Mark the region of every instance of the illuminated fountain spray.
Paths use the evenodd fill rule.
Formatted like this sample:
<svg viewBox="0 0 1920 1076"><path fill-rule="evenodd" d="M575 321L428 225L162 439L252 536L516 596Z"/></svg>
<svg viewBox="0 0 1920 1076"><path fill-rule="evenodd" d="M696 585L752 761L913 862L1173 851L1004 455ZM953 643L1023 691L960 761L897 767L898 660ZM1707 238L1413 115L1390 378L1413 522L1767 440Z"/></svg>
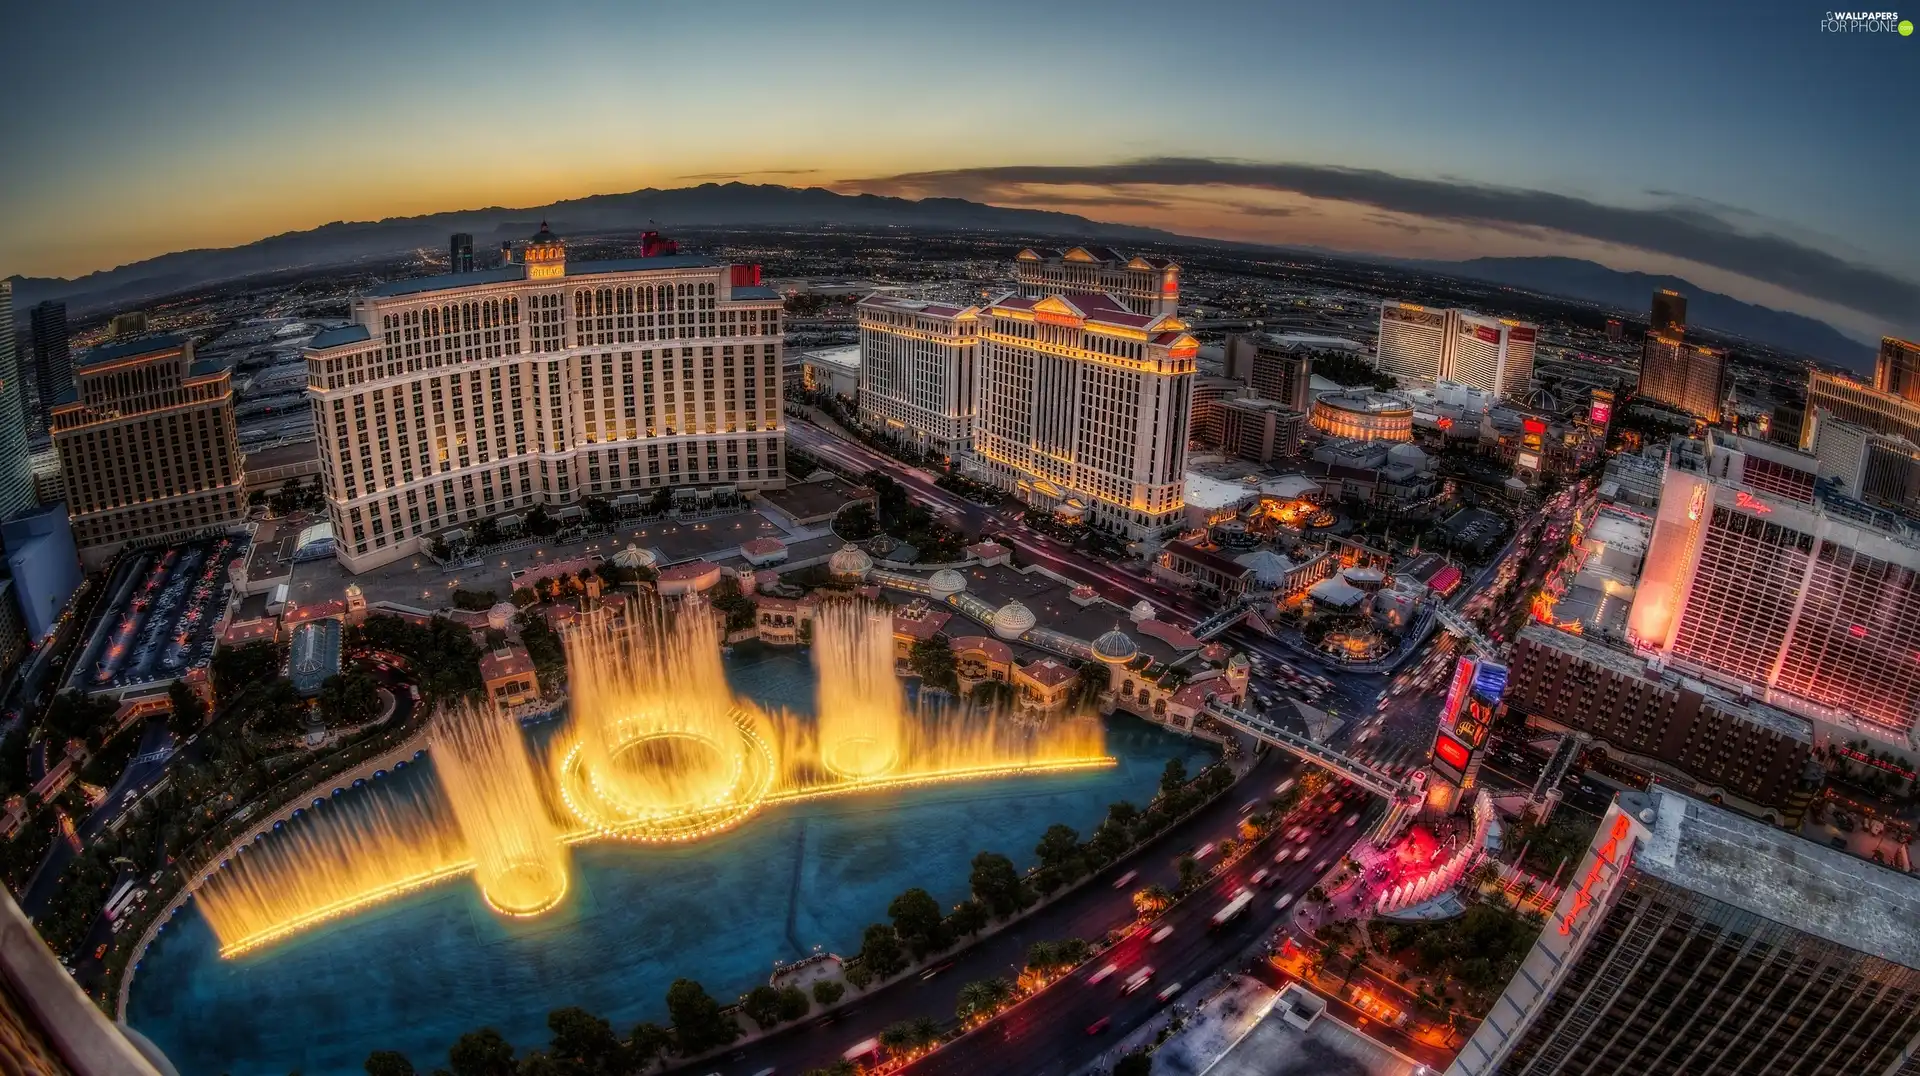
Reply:
<svg viewBox="0 0 1920 1076"><path fill-rule="evenodd" d="M678 841L708 834L738 823L761 805L776 772L761 716L736 702L722 670L717 620L707 603L695 599L671 613L658 606L643 606L624 634L597 625L578 629L567 640L575 744L561 759L556 777L565 803L581 822L604 835L643 841Z"/></svg>
<svg viewBox="0 0 1920 1076"><path fill-rule="evenodd" d="M884 606L846 601L821 608L814 617L813 661L818 675L818 747L821 764L833 775L856 780L869 779L891 772L901 761L901 737L907 718L902 690L895 676L891 611Z"/></svg>
<svg viewBox="0 0 1920 1076"><path fill-rule="evenodd" d="M568 889L568 858L539 787L524 739L514 718L493 706L462 704L442 709L433 717L432 750L437 775L470 854L480 890L490 906L507 915L533 916L558 904Z"/></svg>

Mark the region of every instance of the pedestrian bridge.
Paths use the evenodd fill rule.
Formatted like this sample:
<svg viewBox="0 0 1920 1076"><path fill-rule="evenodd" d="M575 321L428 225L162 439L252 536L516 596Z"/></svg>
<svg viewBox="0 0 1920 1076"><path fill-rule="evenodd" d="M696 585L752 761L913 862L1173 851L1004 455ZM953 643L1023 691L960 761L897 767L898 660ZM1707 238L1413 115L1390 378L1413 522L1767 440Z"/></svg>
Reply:
<svg viewBox="0 0 1920 1076"><path fill-rule="evenodd" d="M1417 773L1408 779L1395 778L1351 756L1293 732L1262 716L1230 706L1217 700L1208 700L1205 712L1211 717L1335 774L1387 800L1387 811L1369 831L1368 836L1378 847L1391 839L1422 805L1425 798L1424 774Z"/></svg>

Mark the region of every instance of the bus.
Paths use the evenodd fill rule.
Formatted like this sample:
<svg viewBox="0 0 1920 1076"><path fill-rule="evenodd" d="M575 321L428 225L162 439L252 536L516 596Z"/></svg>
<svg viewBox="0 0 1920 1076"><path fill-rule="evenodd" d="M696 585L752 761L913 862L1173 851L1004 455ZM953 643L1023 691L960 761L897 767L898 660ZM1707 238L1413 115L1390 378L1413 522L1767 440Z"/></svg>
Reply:
<svg viewBox="0 0 1920 1076"><path fill-rule="evenodd" d="M1231 922L1244 912L1253 900L1253 895L1250 891L1243 889L1217 912L1213 916L1210 922L1212 928L1217 929Z"/></svg>

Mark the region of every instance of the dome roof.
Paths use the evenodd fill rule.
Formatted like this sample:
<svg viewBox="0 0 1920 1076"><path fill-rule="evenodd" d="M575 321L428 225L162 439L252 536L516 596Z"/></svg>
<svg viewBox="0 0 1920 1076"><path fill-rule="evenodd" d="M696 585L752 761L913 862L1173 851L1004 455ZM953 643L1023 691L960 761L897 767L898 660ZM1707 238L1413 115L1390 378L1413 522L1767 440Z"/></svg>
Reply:
<svg viewBox="0 0 1920 1076"><path fill-rule="evenodd" d="M512 620L518 609L510 602L502 601L492 606L488 611L488 625L495 630L503 630Z"/></svg>
<svg viewBox="0 0 1920 1076"><path fill-rule="evenodd" d="M1422 464L1429 458L1427 453L1418 447L1410 443L1398 444L1388 450L1388 459L1398 462L1413 464Z"/></svg>
<svg viewBox="0 0 1920 1076"><path fill-rule="evenodd" d="M928 585L935 596L943 598L966 590L966 578L959 572L953 569L941 569L933 574L928 580Z"/></svg>
<svg viewBox="0 0 1920 1076"><path fill-rule="evenodd" d="M994 633L1004 639L1015 639L1037 626L1037 619L1034 613L1024 605L1017 601L1010 601L994 613L991 626Z"/></svg>
<svg viewBox="0 0 1920 1076"><path fill-rule="evenodd" d="M1148 600L1142 599L1130 610L1130 618L1137 623L1155 619L1155 608Z"/></svg>
<svg viewBox="0 0 1920 1076"><path fill-rule="evenodd" d="M630 543L627 547L616 552L612 558L615 565L624 568L636 569L653 567L657 559L651 551Z"/></svg>
<svg viewBox="0 0 1920 1076"><path fill-rule="evenodd" d="M829 557L828 566L831 573L837 576L852 576L863 577L873 566L872 558L864 551L849 542Z"/></svg>
<svg viewBox="0 0 1920 1076"><path fill-rule="evenodd" d="M1095 640L1092 645L1093 656L1098 660L1111 664L1123 664L1137 655L1139 651L1137 644L1125 633L1116 627Z"/></svg>

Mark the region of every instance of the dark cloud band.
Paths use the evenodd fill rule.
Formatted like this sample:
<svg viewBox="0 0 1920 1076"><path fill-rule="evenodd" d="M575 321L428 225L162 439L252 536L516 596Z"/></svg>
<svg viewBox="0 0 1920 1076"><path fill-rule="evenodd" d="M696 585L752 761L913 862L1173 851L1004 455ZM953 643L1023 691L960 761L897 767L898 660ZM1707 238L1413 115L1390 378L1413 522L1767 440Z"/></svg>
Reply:
<svg viewBox="0 0 1920 1076"><path fill-rule="evenodd" d="M1008 166L911 173L842 182L840 188L887 194L957 196L983 201L1019 201L1023 187L1172 187L1221 186L1275 191L1358 204L1389 212L1470 225L1543 229L1697 262L1898 323L1911 324L1920 314L1920 284L1880 269L1859 265L1792 239L1744 231L1694 204L1631 209L1549 192L1407 177L1381 171L1302 164L1163 157L1092 166Z"/></svg>

